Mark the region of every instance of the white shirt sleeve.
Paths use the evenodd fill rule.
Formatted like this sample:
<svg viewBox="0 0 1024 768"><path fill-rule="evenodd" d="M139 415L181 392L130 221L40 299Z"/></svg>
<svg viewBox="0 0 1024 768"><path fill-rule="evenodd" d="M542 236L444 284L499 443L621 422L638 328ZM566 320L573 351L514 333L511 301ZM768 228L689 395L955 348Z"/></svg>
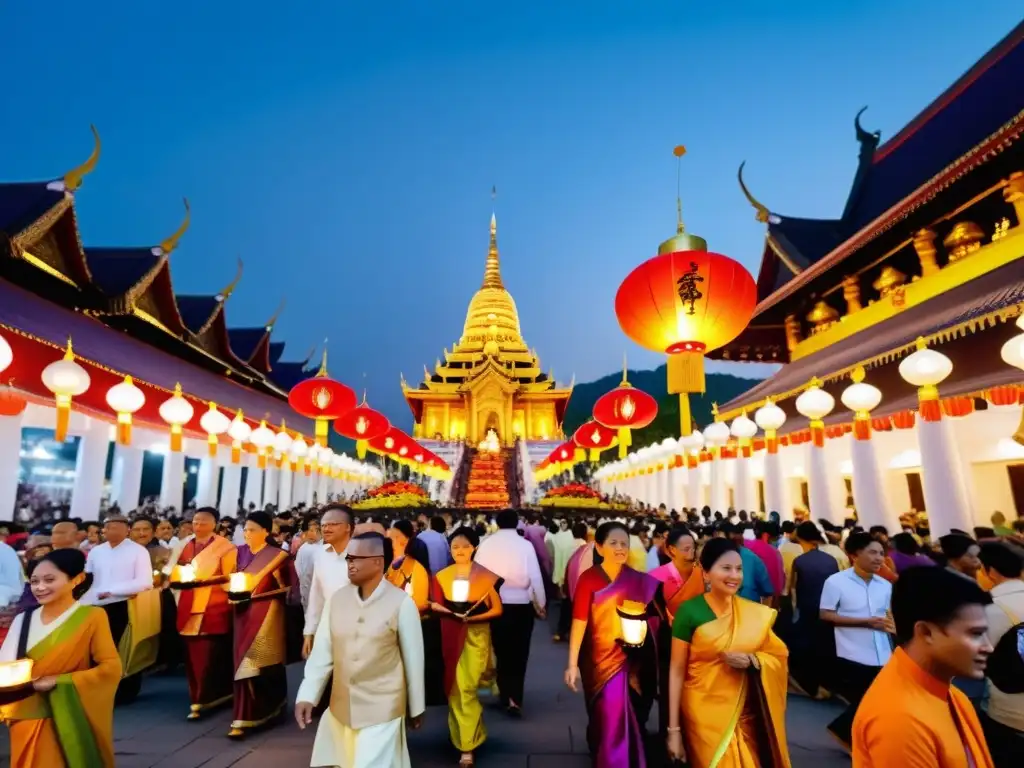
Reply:
<svg viewBox="0 0 1024 768"><path fill-rule="evenodd" d="M314 558L308 602L305 613L305 623L303 635L315 635L321 620L321 615L324 611L324 597L321 582L317 577L315 571L315 558Z"/></svg>
<svg viewBox="0 0 1024 768"><path fill-rule="evenodd" d="M424 675L425 655L421 621L418 610L413 600L407 596L400 607L398 618L399 642L404 668L407 689L408 715L414 717L421 715L425 710L425 680Z"/></svg>
<svg viewBox="0 0 1024 768"><path fill-rule="evenodd" d="M14 618L0 650L0 662L9 662L17 660L18 645L20 638L21 628L26 615L25 613L21 613Z"/></svg>
<svg viewBox="0 0 1024 768"><path fill-rule="evenodd" d="M312 651L305 664L303 680L299 687L296 697L296 702L308 702L316 705L322 696L333 670L333 660L330 613L330 602L324 608L324 617L316 629Z"/></svg>
<svg viewBox="0 0 1024 768"><path fill-rule="evenodd" d="M537 555L532 545L526 542L527 546L523 548L526 556L527 573L529 577L530 587L536 603L539 608L544 608L546 604L546 593Z"/></svg>
<svg viewBox="0 0 1024 768"><path fill-rule="evenodd" d="M110 550L110 557L115 558L123 558L126 562L131 560L131 577L125 580L104 585L103 590L117 596L129 597L153 587L152 564L148 551L143 547L133 542L126 542L117 548ZM119 552L120 548L129 543L133 545L125 552Z"/></svg>
<svg viewBox="0 0 1024 768"><path fill-rule="evenodd" d="M0 543L0 608L20 599L23 592L24 586L24 574L19 557L14 549L4 543Z"/></svg>
<svg viewBox="0 0 1024 768"><path fill-rule="evenodd" d="M820 610L836 611L839 607L841 596L841 588L837 578L841 575L838 573L827 578L823 586L819 607Z"/></svg>

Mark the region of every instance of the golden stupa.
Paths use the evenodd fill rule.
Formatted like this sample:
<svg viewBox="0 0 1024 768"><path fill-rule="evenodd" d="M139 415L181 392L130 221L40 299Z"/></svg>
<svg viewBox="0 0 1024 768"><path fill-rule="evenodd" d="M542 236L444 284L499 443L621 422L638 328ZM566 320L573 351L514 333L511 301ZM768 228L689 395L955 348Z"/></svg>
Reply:
<svg viewBox="0 0 1024 768"><path fill-rule="evenodd" d="M492 215L490 226L490 240L482 286L471 298L462 335L451 351L445 350L443 361L438 360L433 373L425 369L425 380L417 387L411 387L402 379L403 393L414 415L414 437L426 439L464 439L475 445L488 438L492 430L502 445L511 445L518 437L530 440L553 440L562 438L561 422L573 387L559 388L552 377L541 372L538 359L522 338L516 304L502 282L498 249L496 218Z"/></svg>

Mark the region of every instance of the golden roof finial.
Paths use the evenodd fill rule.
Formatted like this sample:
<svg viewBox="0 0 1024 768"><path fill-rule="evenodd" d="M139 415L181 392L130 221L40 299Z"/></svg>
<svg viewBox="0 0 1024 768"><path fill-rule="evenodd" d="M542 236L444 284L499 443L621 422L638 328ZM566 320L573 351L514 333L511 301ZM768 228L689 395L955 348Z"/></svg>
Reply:
<svg viewBox="0 0 1024 768"><path fill-rule="evenodd" d="M815 375L809 382L807 386L807 389L821 388L822 383L820 379Z"/></svg>
<svg viewBox="0 0 1024 768"><path fill-rule="evenodd" d="M744 195L756 212L755 218L758 222L768 224L770 219L770 213L767 207L754 198L745 184L743 177L743 170L745 166L745 160L739 165L738 176L738 181L741 189Z"/></svg>
<svg viewBox="0 0 1024 768"><path fill-rule="evenodd" d="M243 260L238 256L236 274L232 281L218 294L216 298L223 303L230 297L238 285L243 275Z"/></svg>
<svg viewBox="0 0 1024 768"><path fill-rule="evenodd" d="M265 327L268 331L272 330L284 309L286 305L286 299L283 298L280 303L277 309L265 325Z"/></svg>
<svg viewBox="0 0 1024 768"><path fill-rule="evenodd" d="M65 190L70 191L75 191L80 187L85 176L93 171L97 164L100 156L102 147L100 137L94 124L90 126L94 141L94 146L90 155L83 164L65 174L63 181Z"/></svg>
<svg viewBox="0 0 1024 768"><path fill-rule="evenodd" d="M326 345L325 346L322 353L321 363L317 373L317 377L325 377L328 375L327 366L327 357L328 351Z"/></svg>
<svg viewBox="0 0 1024 768"><path fill-rule="evenodd" d="M862 383L866 377L866 373L863 365L857 365L851 373L851 379L855 384Z"/></svg>
<svg viewBox="0 0 1024 768"><path fill-rule="evenodd" d="M183 198L185 212L185 216L183 221L177 230L169 237L160 243L159 247L164 255L170 255L176 248L180 239L190 226L190 206L187 198Z"/></svg>
<svg viewBox="0 0 1024 768"><path fill-rule="evenodd" d="M73 347L72 343L72 339L69 335L67 342L65 352L63 359L67 361L73 361L74 359Z"/></svg>
<svg viewBox="0 0 1024 768"><path fill-rule="evenodd" d="M717 402L712 402L711 411L715 421L719 421L719 413L718 406Z"/></svg>
<svg viewBox="0 0 1024 768"><path fill-rule="evenodd" d="M499 255L497 243L497 234L496 215L492 213L490 224L490 239L485 268L485 273L482 288L491 288L504 290L504 286L501 277Z"/></svg>

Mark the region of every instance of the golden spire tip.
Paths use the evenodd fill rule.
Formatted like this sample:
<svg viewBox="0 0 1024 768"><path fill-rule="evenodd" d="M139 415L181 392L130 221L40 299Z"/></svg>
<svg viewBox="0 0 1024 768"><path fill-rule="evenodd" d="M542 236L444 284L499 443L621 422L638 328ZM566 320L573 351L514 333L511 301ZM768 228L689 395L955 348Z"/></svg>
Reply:
<svg viewBox="0 0 1024 768"><path fill-rule="evenodd" d="M93 135L94 145L92 152L83 164L65 174L63 181L65 190L70 191L75 191L80 187L85 176L93 171L97 164L100 156L102 147L101 140L95 125L89 125Z"/></svg>
<svg viewBox="0 0 1024 768"><path fill-rule="evenodd" d="M185 217L178 229L169 237L160 243L159 247L164 255L170 255L176 248L181 238L188 229L190 225L190 206L187 198L183 198L183 202L185 210Z"/></svg>

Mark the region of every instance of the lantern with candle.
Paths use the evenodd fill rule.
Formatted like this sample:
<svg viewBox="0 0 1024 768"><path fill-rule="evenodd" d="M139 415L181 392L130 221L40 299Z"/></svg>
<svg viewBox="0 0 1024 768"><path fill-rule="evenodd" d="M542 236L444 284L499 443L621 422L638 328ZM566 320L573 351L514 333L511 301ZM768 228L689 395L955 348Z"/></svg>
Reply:
<svg viewBox="0 0 1024 768"><path fill-rule="evenodd" d="M617 431L618 453L620 459L625 458L632 441L632 430L641 429L651 424L657 416L658 410L657 401L649 394L633 387L629 382L627 376L627 369L624 363L622 380L616 388L604 394L595 402L592 413L594 421L606 427Z"/></svg>
<svg viewBox="0 0 1024 768"><path fill-rule="evenodd" d="M465 612L469 607L470 583L468 578L462 577L457 577L453 579L451 586L451 601L455 606L454 611L457 613Z"/></svg>
<svg viewBox="0 0 1024 768"><path fill-rule="evenodd" d="M43 384L55 397L57 416L55 431L55 440L62 443L66 440L69 423L72 398L80 395L87 391L91 383L90 377L87 371L75 361L71 340L69 338L64 355L61 359L49 364L43 370L41 376Z"/></svg>
<svg viewBox="0 0 1024 768"><path fill-rule="evenodd" d="M753 278L743 266L729 257L708 251L706 240L685 231L681 213L681 203L677 191L677 234L659 245L658 255L640 264L621 283L615 298L615 312L621 328L637 344L668 356L667 375L669 393L679 395L681 436L689 435L693 428L687 394L705 392L704 353L725 345L741 333L751 318L756 304L757 290ZM680 145L673 153L680 159L686 152Z"/></svg>
<svg viewBox="0 0 1024 768"><path fill-rule="evenodd" d="M196 570L194 565L191 564L177 565L173 570L170 586L177 589L187 589L195 586L196 578Z"/></svg>
<svg viewBox="0 0 1024 768"><path fill-rule="evenodd" d="M180 383L175 386L172 397L163 402L159 408L159 413L162 419L171 426L170 448L172 452L180 452L182 448L183 436L183 426L191 421L194 415L194 408L190 402L184 398Z"/></svg>
<svg viewBox="0 0 1024 768"><path fill-rule="evenodd" d="M343 436L356 441L356 454L359 459L364 459L370 441L387 434L391 427L389 420L382 414L368 406L365 394L362 403L338 418L334 422L335 431Z"/></svg>
<svg viewBox="0 0 1024 768"><path fill-rule="evenodd" d="M228 597L230 602L244 602L250 600L252 596L252 585L248 574L244 572L232 572L229 578Z"/></svg>
<svg viewBox="0 0 1024 768"><path fill-rule="evenodd" d="M579 448L588 451L590 463L596 464L600 459L601 452L615 445L617 438L616 431L593 420L585 423L578 428L573 436L573 440Z"/></svg>
<svg viewBox="0 0 1024 768"><path fill-rule="evenodd" d="M647 610L645 605L638 601L626 600L616 609L620 622L620 641L623 646L634 649L642 647L646 640L648 626L647 619Z"/></svg>
<svg viewBox="0 0 1024 768"><path fill-rule="evenodd" d="M26 658L8 662L0 663L0 705L10 704L28 697L34 692L32 675L34 664L32 659Z"/></svg>

